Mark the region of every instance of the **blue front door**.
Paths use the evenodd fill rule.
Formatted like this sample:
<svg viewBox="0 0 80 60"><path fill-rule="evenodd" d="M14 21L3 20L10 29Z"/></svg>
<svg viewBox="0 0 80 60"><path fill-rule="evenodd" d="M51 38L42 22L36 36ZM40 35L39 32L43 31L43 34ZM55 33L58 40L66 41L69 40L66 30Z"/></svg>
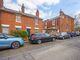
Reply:
<svg viewBox="0 0 80 60"><path fill-rule="evenodd" d="M28 38L29 37L31 33L30 32L31 29L27 29L28 34Z"/></svg>

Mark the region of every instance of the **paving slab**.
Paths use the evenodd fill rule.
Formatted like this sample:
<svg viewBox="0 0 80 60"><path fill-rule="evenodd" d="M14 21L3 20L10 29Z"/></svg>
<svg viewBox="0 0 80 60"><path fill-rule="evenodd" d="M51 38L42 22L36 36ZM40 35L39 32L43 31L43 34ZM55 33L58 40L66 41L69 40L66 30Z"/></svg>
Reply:
<svg viewBox="0 0 80 60"><path fill-rule="evenodd" d="M0 57L0 60L9 60L9 58L7 57Z"/></svg>
<svg viewBox="0 0 80 60"><path fill-rule="evenodd" d="M20 55L11 56L10 55L9 60L25 60L24 56L22 55L24 54L20 54Z"/></svg>

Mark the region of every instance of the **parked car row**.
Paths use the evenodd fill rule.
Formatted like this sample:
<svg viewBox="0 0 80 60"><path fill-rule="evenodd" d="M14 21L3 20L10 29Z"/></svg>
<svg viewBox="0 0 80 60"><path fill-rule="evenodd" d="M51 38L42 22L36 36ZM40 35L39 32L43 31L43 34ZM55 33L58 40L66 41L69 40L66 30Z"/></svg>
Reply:
<svg viewBox="0 0 80 60"><path fill-rule="evenodd" d="M62 33L57 33L55 36L56 39L61 39L70 38L70 34L69 34L66 32L60 32Z"/></svg>
<svg viewBox="0 0 80 60"><path fill-rule="evenodd" d="M80 32L68 32L68 35L69 33L71 37L73 37L80 36Z"/></svg>
<svg viewBox="0 0 80 60"><path fill-rule="evenodd" d="M44 42L55 41L57 39L64 39L73 37L80 36L80 32L62 32L58 33L54 36L50 36L49 34L45 33L35 33L30 35L29 38L29 42L32 43L36 43L40 44ZM19 47L24 45L24 39L20 37L16 37L9 35L1 33L0 34L0 48L15 48L13 49L18 48L19 48Z"/></svg>
<svg viewBox="0 0 80 60"><path fill-rule="evenodd" d="M1 33L0 34L0 49L7 48L11 48L15 49L20 47L24 45L24 39L20 37L16 37L9 35ZM36 34L31 34L31 36L29 38L29 42L32 43L38 43L39 44L45 42L54 41L55 39L55 37L51 37L49 34L45 33L34 33Z"/></svg>
<svg viewBox="0 0 80 60"><path fill-rule="evenodd" d="M60 39L65 39L77 36L80 36L80 32L61 32L59 33L58 33L54 36L50 36L49 34L45 33L39 33L31 34L31 36L29 38L30 43L36 43L40 44L44 42L55 41L53 40Z"/></svg>
<svg viewBox="0 0 80 60"><path fill-rule="evenodd" d="M80 32L59 32L61 33L57 33L55 36L56 39L64 39L72 37L80 36Z"/></svg>

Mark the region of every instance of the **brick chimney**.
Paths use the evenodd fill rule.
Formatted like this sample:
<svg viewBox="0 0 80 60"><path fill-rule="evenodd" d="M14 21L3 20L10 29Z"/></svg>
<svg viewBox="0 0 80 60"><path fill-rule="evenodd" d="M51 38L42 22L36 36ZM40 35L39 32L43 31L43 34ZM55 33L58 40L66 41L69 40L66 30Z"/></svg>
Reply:
<svg viewBox="0 0 80 60"><path fill-rule="evenodd" d="M3 8L3 0L0 0L0 8Z"/></svg>
<svg viewBox="0 0 80 60"><path fill-rule="evenodd" d="M21 11L22 9L22 13L24 13L24 7L25 9L24 4L22 4Z"/></svg>
<svg viewBox="0 0 80 60"><path fill-rule="evenodd" d="M37 8L36 15L38 18L39 16L39 10Z"/></svg>
<svg viewBox="0 0 80 60"><path fill-rule="evenodd" d="M60 16L65 14L64 13L62 10L62 9L60 9Z"/></svg>

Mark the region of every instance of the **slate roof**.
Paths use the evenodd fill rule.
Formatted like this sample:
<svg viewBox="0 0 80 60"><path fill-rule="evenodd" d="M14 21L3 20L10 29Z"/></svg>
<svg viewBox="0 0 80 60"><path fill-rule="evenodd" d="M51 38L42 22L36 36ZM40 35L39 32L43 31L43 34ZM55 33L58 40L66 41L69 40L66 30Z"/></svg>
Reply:
<svg viewBox="0 0 80 60"><path fill-rule="evenodd" d="M4 8L0 8L0 11L5 11L10 13L19 14L33 18L36 18L37 16L31 14L23 13L19 11L14 10L3 7ZM41 19L42 21L42 18L38 18Z"/></svg>

